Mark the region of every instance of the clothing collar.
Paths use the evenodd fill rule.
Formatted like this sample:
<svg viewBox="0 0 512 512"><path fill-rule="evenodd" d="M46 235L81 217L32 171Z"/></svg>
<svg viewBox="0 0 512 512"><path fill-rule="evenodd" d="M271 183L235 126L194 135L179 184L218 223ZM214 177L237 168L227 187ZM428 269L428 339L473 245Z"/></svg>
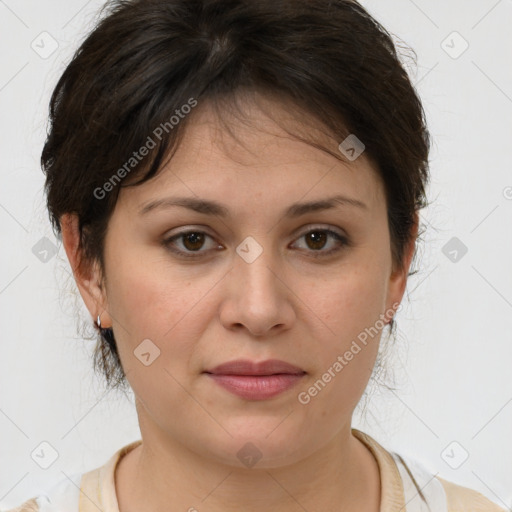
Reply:
<svg viewBox="0 0 512 512"><path fill-rule="evenodd" d="M79 507L79 512L96 512L100 510L104 512L119 512L119 507L117 499L115 484L115 470L121 458L141 444L143 440L137 440L121 448L102 466L84 474L81 481L81 489ZM375 458L379 468L381 487L381 493L380 512L396 512L405 509L405 501L401 477L396 464L391 454L369 435L352 427L352 434L366 446Z"/></svg>

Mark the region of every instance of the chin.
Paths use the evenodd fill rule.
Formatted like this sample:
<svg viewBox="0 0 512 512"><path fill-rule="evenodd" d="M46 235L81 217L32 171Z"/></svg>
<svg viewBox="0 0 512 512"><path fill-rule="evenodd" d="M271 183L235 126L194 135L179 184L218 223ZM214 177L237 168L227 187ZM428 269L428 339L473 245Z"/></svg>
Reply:
<svg viewBox="0 0 512 512"><path fill-rule="evenodd" d="M232 436L226 434L219 438L206 441L210 457L227 465L241 468L245 467L249 469L267 469L281 467L292 464L314 452L317 447L305 445L304 435L297 432L291 432L283 415L281 418L269 417L259 421L253 419L239 420L235 422L220 422Z"/></svg>

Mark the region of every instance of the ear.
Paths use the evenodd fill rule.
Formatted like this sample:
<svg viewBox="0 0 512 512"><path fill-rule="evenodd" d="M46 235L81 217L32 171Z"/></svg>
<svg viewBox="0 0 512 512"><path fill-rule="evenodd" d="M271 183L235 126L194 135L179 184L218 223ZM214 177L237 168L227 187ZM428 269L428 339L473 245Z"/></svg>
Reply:
<svg viewBox="0 0 512 512"><path fill-rule="evenodd" d="M416 212L414 216L414 223L411 229L411 238L404 252L403 263L402 268L396 269L393 270L390 276L387 301L386 306L386 311L398 309L392 305L398 305L401 301L406 288L408 275L416 245L416 239L418 234L419 220L418 212Z"/></svg>
<svg viewBox="0 0 512 512"><path fill-rule="evenodd" d="M108 304L106 295L103 285L102 287L100 268L98 263L91 264L87 262L82 261L82 253L79 246L80 239L79 224L79 220L77 214L64 214L59 219L64 247L73 272L74 277L83 300L95 323L98 315L100 315L102 329L103 328L112 326L112 320L108 312Z"/></svg>

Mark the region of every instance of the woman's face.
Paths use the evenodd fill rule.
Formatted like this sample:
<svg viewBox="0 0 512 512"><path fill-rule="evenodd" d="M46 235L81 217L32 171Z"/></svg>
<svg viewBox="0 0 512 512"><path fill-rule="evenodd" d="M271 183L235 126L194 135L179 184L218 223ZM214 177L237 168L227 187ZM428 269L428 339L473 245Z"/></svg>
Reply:
<svg viewBox="0 0 512 512"><path fill-rule="evenodd" d="M103 326L113 326L123 366L138 401L138 413L144 442L180 444L198 455L233 465L242 465L244 455L262 457L258 467L272 467L300 460L327 445L341 430L349 428L352 414L368 382L376 359L381 330L402 298L407 270L393 274L390 242L383 185L364 153L349 165L290 136L252 104L246 105L250 126L237 124L233 127L243 146L219 130L220 123L206 106L188 127L185 139L169 164L152 180L136 187L122 189L104 241L106 286L102 307L93 301L94 290L81 291L94 319L100 311ZM212 376L209 372L220 364L240 359L258 362L276 358L302 370L301 376L259 377ZM219 215L167 203L177 198L218 203L226 211ZM293 122L286 109L273 104L274 115ZM296 205L328 201L332 206L302 207ZM335 196L347 197L351 202L336 201Z"/></svg>

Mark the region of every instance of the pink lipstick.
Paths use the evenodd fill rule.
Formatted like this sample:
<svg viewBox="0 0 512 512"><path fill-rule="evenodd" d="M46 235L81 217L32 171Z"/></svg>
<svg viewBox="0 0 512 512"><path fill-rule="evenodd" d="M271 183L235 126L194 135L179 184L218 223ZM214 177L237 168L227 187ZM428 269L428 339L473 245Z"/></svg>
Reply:
<svg viewBox="0 0 512 512"><path fill-rule="evenodd" d="M278 395L296 385L307 372L291 364L276 359L272 359L257 363L249 360L236 360L224 363L204 372L218 384L228 391L247 400L265 400Z"/></svg>

